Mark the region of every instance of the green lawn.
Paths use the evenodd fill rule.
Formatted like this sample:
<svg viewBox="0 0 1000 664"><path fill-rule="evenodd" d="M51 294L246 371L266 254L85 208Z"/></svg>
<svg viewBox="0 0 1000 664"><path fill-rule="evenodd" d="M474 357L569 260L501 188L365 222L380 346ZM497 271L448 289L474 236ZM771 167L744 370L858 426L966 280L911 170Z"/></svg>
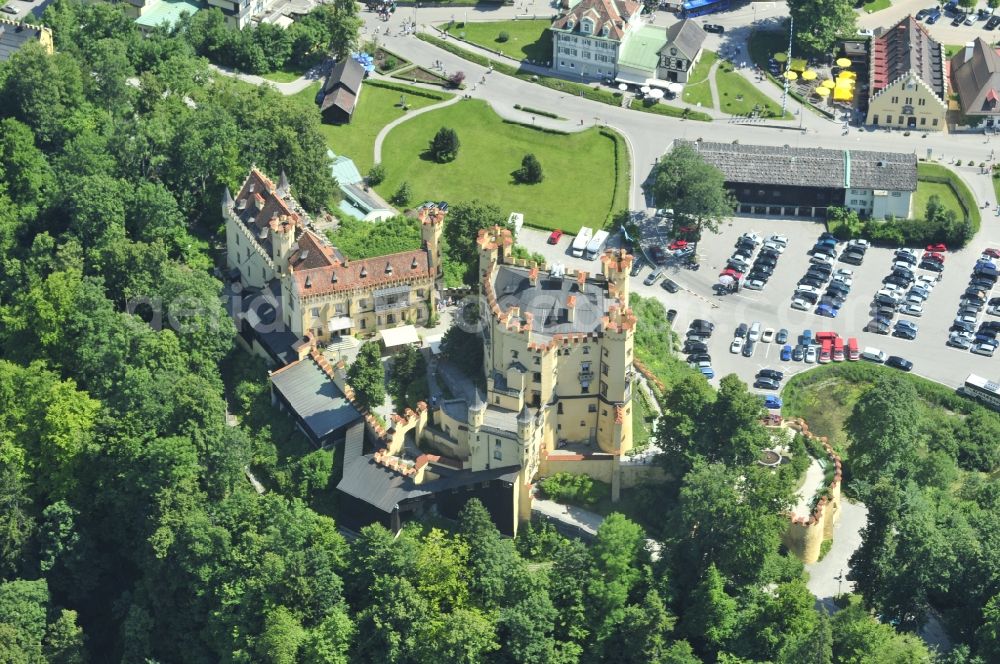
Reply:
<svg viewBox="0 0 1000 664"><path fill-rule="evenodd" d="M439 28L454 36L462 38L470 42L499 52L517 60L531 60L535 62L550 62L552 58L552 38L548 29L552 22L547 19L537 20L516 20L491 22L451 23L439 24ZM499 41L500 32L507 32L508 40L504 42Z"/></svg>
<svg viewBox="0 0 1000 664"><path fill-rule="evenodd" d="M717 53L705 50L696 64L684 88L683 100L691 104L699 104L707 108L715 108L715 103L712 94L708 77L709 72L712 66L718 59Z"/></svg>
<svg viewBox="0 0 1000 664"><path fill-rule="evenodd" d="M932 194L939 195L941 202L947 208L955 211L959 218L963 217L966 213L960 201L964 201L975 232L979 231L981 224L981 218L978 203L966 184L959 177L955 172L943 165L924 162L918 162L918 184L913 207L913 215L922 215L926 208L926 204ZM951 185L928 181L928 178L946 178Z"/></svg>
<svg viewBox="0 0 1000 664"><path fill-rule="evenodd" d="M503 121L482 101L470 100L420 116L393 129L382 147L387 178L378 190L383 196L390 197L404 180L411 184L413 201L432 200L464 201L478 199L499 205L504 212L515 211L524 213L526 224L545 228L559 228L573 234L583 225L603 227L615 195L615 142L596 129L566 135L547 132ZM457 132L461 145L457 159L449 163L439 164L423 156L432 137L442 127L451 127ZM544 182L534 185L521 185L513 183L512 172L519 168L522 157L529 152L535 154L544 169Z"/></svg>
<svg viewBox="0 0 1000 664"><path fill-rule="evenodd" d="M383 127L405 113L398 105L402 94L411 111L432 104L440 103L441 99L434 99L378 86L369 82L364 85L351 123L344 125L323 124L320 128L328 146L338 155L345 155L353 159L360 172L364 174L372 167L375 138ZM314 100L321 83L315 83L293 97L305 104L316 108ZM394 82L393 87L424 94L428 91ZM447 99L453 96L449 93L434 91L434 95Z"/></svg>
<svg viewBox="0 0 1000 664"><path fill-rule="evenodd" d="M720 98L719 105L721 111L734 115L743 115L751 113L757 108L765 115L775 118L781 117L781 107L777 101L765 95L739 73L735 71L731 63L723 61L716 71L716 83ZM790 119L792 115L786 112L783 119Z"/></svg>
<svg viewBox="0 0 1000 664"><path fill-rule="evenodd" d="M891 7L891 0L871 0L870 2L866 2L863 6L863 10L867 13L873 13Z"/></svg>
<svg viewBox="0 0 1000 664"><path fill-rule="evenodd" d="M281 70L261 75L263 79L278 83L285 83L295 81L303 75L303 71L293 70Z"/></svg>
<svg viewBox="0 0 1000 664"><path fill-rule="evenodd" d="M956 53L963 49L964 49L964 45L958 44L944 44L945 57L950 60Z"/></svg>

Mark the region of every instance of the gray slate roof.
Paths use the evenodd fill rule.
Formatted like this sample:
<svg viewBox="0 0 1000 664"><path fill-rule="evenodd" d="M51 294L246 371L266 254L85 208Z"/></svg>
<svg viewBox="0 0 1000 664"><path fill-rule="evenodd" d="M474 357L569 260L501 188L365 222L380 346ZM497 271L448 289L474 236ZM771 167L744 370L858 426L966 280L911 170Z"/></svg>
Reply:
<svg viewBox="0 0 1000 664"><path fill-rule="evenodd" d="M982 38L976 38L972 50L971 57L967 57L965 48L958 51L951 61L951 74L954 87L958 92L963 112L967 115L993 115L1000 114L1000 54Z"/></svg>
<svg viewBox="0 0 1000 664"><path fill-rule="evenodd" d="M552 277L547 273L540 273L535 286L531 285L526 268L503 265L498 269L494 284L494 289L499 307L504 311L516 306L520 307L522 316L530 311L533 315L532 327L534 332L547 335L571 333L587 333L600 330L602 318L607 311L608 302L604 285L588 280L584 292L580 292L575 278L565 277ZM573 322L568 321L567 300L570 295L576 295L575 317Z"/></svg>
<svg viewBox="0 0 1000 664"><path fill-rule="evenodd" d="M667 42L665 48L676 47L680 53L689 60L693 60L701 49L707 34L699 24L692 20L686 19L672 25L666 30Z"/></svg>
<svg viewBox="0 0 1000 664"><path fill-rule="evenodd" d="M12 55L30 41L38 41L41 31L39 28L23 23L17 23L7 20L3 20L0 24L0 62L8 60Z"/></svg>
<svg viewBox="0 0 1000 664"><path fill-rule="evenodd" d="M911 153L897 153L801 148L724 143L677 141L692 146L706 161L719 169L728 183L740 183L844 189L848 187L900 191L914 191L916 187L916 155Z"/></svg>
<svg viewBox="0 0 1000 664"><path fill-rule="evenodd" d="M315 440L319 441L340 429L361 420L362 416L346 398L339 388L311 358L307 358L290 365L271 376L271 383L284 397L290 406L301 419Z"/></svg>
<svg viewBox="0 0 1000 664"><path fill-rule="evenodd" d="M391 513L395 506L407 500L418 498L450 489L486 481L500 479L513 483L517 477L520 468L514 466L480 471L462 470L452 470L435 465L433 472L442 474L439 478L416 485L413 480L376 463L372 455L366 455L345 463L343 478L337 485L338 490L367 503L386 513Z"/></svg>

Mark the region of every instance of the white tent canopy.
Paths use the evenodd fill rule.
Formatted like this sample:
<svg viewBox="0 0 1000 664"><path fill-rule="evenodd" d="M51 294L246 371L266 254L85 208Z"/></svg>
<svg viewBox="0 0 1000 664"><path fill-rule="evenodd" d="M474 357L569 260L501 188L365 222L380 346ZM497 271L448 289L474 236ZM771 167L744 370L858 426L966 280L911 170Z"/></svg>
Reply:
<svg viewBox="0 0 1000 664"><path fill-rule="evenodd" d="M388 329L384 329L380 333L383 343L386 349L413 344L419 344L420 340L416 328L412 325L405 325L399 327Z"/></svg>

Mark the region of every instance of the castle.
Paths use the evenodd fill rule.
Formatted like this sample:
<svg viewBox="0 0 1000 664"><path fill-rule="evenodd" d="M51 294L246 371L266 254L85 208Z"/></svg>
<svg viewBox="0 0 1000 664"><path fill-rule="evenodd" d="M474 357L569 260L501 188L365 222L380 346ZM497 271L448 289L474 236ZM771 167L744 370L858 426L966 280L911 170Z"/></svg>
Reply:
<svg viewBox="0 0 1000 664"><path fill-rule="evenodd" d="M406 323L426 323L436 308L435 281L441 273L440 246L445 212L435 207L420 208L422 249L357 260L349 259L313 229L313 222L293 198L284 172L277 186L254 167L234 199L227 188L221 207L226 226L227 262L233 281L238 281L242 308L233 314L241 320L241 338L249 348L279 366L294 358L288 347L302 348L328 343L339 335L368 335Z"/></svg>
<svg viewBox="0 0 1000 664"><path fill-rule="evenodd" d="M289 414L315 446L344 448L343 476L338 485L342 508L337 522L354 529L378 521L396 531L406 519L430 512L454 518L471 496L483 501L501 531L514 536L520 523L530 519L534 481L557 470L596 475L611 483L613 500L621 487L621 457L632 448L633 344L636 318L627 304L632 256L619 249L602 255L599 275L530 263L513 257L514 238L509 230L497 227L480 231L477 238L486 390L391 416L387 429L356 403L343 362L334 366L319 349L338 335L368 335L405 323L426 323L436 307L436 281L441 273L440 247L446 212L433 204L418 209L423 247L417 250L358 260L349 259L313 230L313 222L293 199L284 173L277 185L253 168L235 198L226 190L222 205L226 228L229 292L242 343L278 368L270 374L272 403Z"/></svg>
<svg viewBox="0 0 1000 664"><path fill-rule="evenodd" d="M395 529L407 518L429 508L453 517L469 497L476 496L485 503L501 531L515 536L519 523L530 520L533 481L547 474L562 455L593 460L611 482L613 499L620 488L620 459L632 446L632 418L633 344L636 318L627 305L631 256L623 251L609 251L601 258L602 272L598 276L537 265L512 257L513 237L507 229L495 228L481 231L478 237L484 366L487 388L484 400L477 391L471 403L463 399L445 400L433 408L422 407L394 418L391 431L379 432L374 455L345 455L344 477L339 486L357 526L376 519Z"/></svg>

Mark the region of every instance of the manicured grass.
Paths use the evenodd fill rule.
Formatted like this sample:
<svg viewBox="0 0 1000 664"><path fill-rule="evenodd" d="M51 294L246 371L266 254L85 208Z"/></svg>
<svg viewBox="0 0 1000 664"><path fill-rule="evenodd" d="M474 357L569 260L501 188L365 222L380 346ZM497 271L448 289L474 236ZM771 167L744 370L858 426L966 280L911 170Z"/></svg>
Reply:
<svg viewBox="0 0 1000 664"><path fill-rule="evenodd" d="M573 234L582 226L603 227L615 195L615 142L596 128L573 134L559 134L503 121L481 100L468 100L418 117L395 128L388 135L383 147L383 162L387 171L387 179L378 189L383 196L391 196L405 179L411 185L414 201L431 200L464 201L477 199L499 205L504 212L524 212L526 224L544 228L558 228ZM430 141L441 127L450 127L457 132L461 145L457 158L449 163L439 164L424 156ZM515 184L512 176L526 153L533 153L542 165L545 181L534 185Z"/></svg>
<svg viewBox="0 0 1000 664"><path fill-rule="evenodd" d="M945 209L952 210L958 218L964 217L964 211L953 189L949 184L918 180L913 206L913 214L918 217L922 216L931 197L936 195Z"/></svg>
<svg viewBox="0 0 1000 664"><path fill-rule="evenodd" d="M429 85L446 86L450 85L449 81L442 76L432 71L422 67L416 66L412 66L408 68L402 69L391 75L392 78L414 82L424 83Z"/></svg>
<svg viewBox="0 0 1000 664"><path fill-rule="evenodd" d="M890 0L872 0L864 4L863 9L866 13L872 13L886 9L891 6Z"/></svg>
<svg viewBox="0 0 1000 664"><path fill-rule="evenodd" d="M684 88L683 100L691 104L700 104L704 107L715 108L715 102L712 95L708 74L712 66L718 59L717 53L705 50L696 64Z"/></svg>
<svg viewBox="0 0 1000 664"><path fill-rule="evenodd" d="M956 53L964 49L964 45L958 44L944 44L945 57L950 60Z"/></svg>
<svg viewBox="0 0 1000 664"><path fill-rule="evenodd" d="M496 71L506 75L602 103L619 107L621 101L621 93L554 77L529 73L511 65L470 51L452 40L446 40L424 33L417 33L416 37L469 61L485 67L492 65ZM683 109L661 103L646 107L640 104L632 104L632 109L700 121L711 121L711 117L704 113L694 112L685 113Z"/></svg>
<svg viewBox="0 0 1000 664"><path fill-rule="evenodd" d="M463 23L459 22L442 24L437 26L451 35L492 50L517 60L528 60L538 63L549 63L552 58L552 37L548 29L552 22L547 19L519 20ZM503 32L507 33L508 37L507 41L501 42L498 35Z"/></svg>
<svg viewBox="0 0 1000 664"><path fill-rule="evenodd" d="M261 75L263 79L278 83L285 83L295 81L303 75L303 71L285 70L276 71Z"/></svg>
<svg viewBox="0 0 1000 664"><path fill-rule="evenodd" d="M367 82L363 87L351 124L339 125L322 124L320 128L328 146L334 153L351 157L362 174L372 167L375 138L384 126L407 113L398 106L401 94L411 111L432 104L440 103L441 99L434 99L423 96L427 91L398 83L391 84L396 89L389 89ZM303 104L316 109L315 97L320 88L321 83L316 83L293 96ZM447 99L452 97L451 93L433 92L435 96ZM406 91L413 91L410 95Z"/></svg>
<svg viewBox="0 0 1000 664"><path fill-rule="evenodd" d="M731 63L723 61L719 66L716 72L716 83L720 98L719 107L721 111L734 115L746 115L758 110L764 117L781 118L781 108L778 102L764 94L734 69ZM790 119L792 115L786 112L783 119Z"/></svg>
<svg viewBox="0 0 1000 664"><path fill-rule="evenodd" d="M928 185L939 184L932 180L946 179L948 183L950 191L943 195L940 193L942 204L955 211L960 218L967 213L972 223L974 232L978 232L981 225L981 218L978 203L971 191L955 172L943 165L924 162L919 162L917 166L918 174L918 184L913 211L915 215L922 215L926 207L926 202L930 195L926 193L926 198L922 199L922 192L933 191Z"/></svg>

